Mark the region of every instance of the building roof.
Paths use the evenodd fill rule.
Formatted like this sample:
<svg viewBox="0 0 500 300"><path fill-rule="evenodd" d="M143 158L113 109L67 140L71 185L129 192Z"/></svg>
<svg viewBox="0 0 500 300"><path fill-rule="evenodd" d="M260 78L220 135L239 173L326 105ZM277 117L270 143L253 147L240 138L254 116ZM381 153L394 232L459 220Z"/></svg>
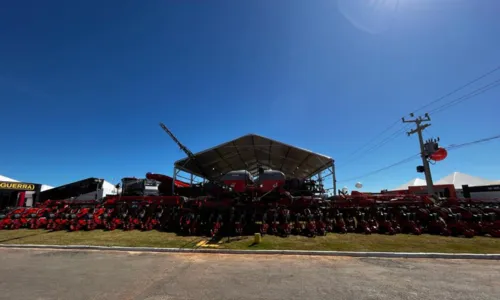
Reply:
<svg viewBox="0 0 500 300"><path fill-rule="evenodd" d="M426 184L426 180L424 179L418 178L414 178L406 183L401 185L391 190L396 191L406 190L409 188L407 187L416 186L425 186Z"/></svg>
<svg viewBox="0 0 500 300"><path fill-rule="evenodd" d="M333 165L334 160L327 156L296 147L255 134L249 134L236 139L222 144L204 151L194 154L196 159L202 170L197 166L196 162L188 158L183 159L175 162L175 167L181 170L203 177L203 170L208 177L214 178L233 170L247 170L254 176L258 174L258 168L261 167L282 171L288 177L306 178L325 170L329 167Z"/></svg>
<svg viewBox="0 0 500 300"><path fill-rule="evenodd" d="M477 186L491 185L495 184L495 181L473 176L459 172L455 172L433 183L436 185L452 184L458 189L462 189L462 185Z"/></svg>
<svg viewBox="0 0 500 300"><path fill-rule="evenodd" d="M19 182L19 181L2 175L0 175L0 181L13 182Z"/></svg>

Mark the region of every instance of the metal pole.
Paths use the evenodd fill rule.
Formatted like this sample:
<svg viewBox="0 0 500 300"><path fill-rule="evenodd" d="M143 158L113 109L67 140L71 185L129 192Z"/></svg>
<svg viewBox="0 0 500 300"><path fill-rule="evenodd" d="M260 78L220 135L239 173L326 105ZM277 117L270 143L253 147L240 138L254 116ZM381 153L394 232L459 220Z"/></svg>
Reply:
<svg viewBox="0 0 500 300"><path fill-rule="evenodd" d="M172 185L172 195L174 195L175 187L175 183L177 175L177 169L174 165L173 175L172 178L173 176Z"/></svg>
<svg viewBox="0 0 500 300"><path fill-rule="evenodd" d="M37 202L38 204L40 200L41 186L43 185L39 184L41 185L36 185L35 192L35 196L33 200L32 201L33 204L31 205L34 206Z"/></svg>
<svg viewBox="0 0 500 300"><path fill-rule="evenodd" d="M336 197L337 193L337 189L336 184L337 180L336 179L335 166L335 162L333 162L332 165L332 176L333 184L334 194Z"/></svg>
<svg viewBox="0 0 500 300"><path fill-rule="evenodd" d="M102 181L100 180L102 179L98 179L96 190L95 199L93 200L98 200L98 196L100 187L98 186L100 186Z"/></svg>
<svg viewBox="0 0 500 300"><path fill-rule="evenodd" d="M317 174L318 178L318 184L319 184L323 187L321 187L324 191L324 185L323 180L321 174L321 172Z"/></svg>

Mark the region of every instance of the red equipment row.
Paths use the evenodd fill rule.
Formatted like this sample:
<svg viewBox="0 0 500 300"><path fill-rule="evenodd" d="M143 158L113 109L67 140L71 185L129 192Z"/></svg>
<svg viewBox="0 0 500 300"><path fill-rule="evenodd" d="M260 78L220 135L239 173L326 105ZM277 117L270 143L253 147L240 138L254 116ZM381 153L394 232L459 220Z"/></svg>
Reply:
<svg viewBox="0 0 500 300"><path fill-rule="evenodd" d="M232 199L217 200L205 197L191 199L178 196L109 196L102 204L95 201L47 201L38 207L13 209L0 216L0 229L41 228L52 230L67 230L71 231L100 229L147 230L157 229L188 235L240 235L256 233L281 235L300 234L310 236L323 235L329 232L348 233L346 232L393 234L401 233L416 234L428 233L433 234L471 237L477 235L487 235L500 238L500 210L499 203L474 200L461 200L451 199L436 206L427 196L403 195L371 195L355 193L350 196L335 197L330 200L323 200L313 197L285 197L278 201L239 203Z"/></svg>
<svg viewBox="0 0 500 300"><path fill-rule="evenodd" d="M89 201L72 201L68 200L58 201L49 200L39 206L31 208L16 208L9 211L5 214L0 214L0 229L17 229L22 228L37 229L41 228L51 230L64 230L77 231L82 229L89 230L100 228L111 230L116 228L120 225L126 224L126 228L133 229L132 223L144 229L148 227L152 229L155 225L153 219L146 222L139 222L137 218L133 219L129 216L125 221L116 216L117 208L122 208L132 203L139 207L143 208L151 205L177 207L181 204L181 197L170 196L168 197L139 197L128 197L112 196L102 203L93 200Z"/></svg>

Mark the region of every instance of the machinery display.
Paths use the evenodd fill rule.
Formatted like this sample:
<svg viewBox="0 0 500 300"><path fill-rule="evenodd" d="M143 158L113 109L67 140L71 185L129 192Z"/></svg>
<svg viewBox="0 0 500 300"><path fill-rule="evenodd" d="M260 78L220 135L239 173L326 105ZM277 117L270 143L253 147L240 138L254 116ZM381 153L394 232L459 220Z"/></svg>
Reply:
<svg viewBox="0 0 500 300"><path fill-rule="evenodd" d="M144 178L125 177L121 180L121 193L94 200L47 200L32 207L8 208L0 213L0 229L17 229L21 228L78 231L99 229L110 230L157 230L174 232L180 235L217 236L238 236L257 233L284 236L294 234L312 237L324 235L330 232L341 233L380 234L410 234L419 235L425 233L437 235L471 237L478 235L500 237L500 200L457 199L453 190L450 197L437 199L424 194L406 193L362 193L354 191L349 195L340 191L329 197L323 183L326 176L322 176L323 171L328 170L335 186L335 172L333 159L255 135L249 135L209 150L194 154L180 142L165 125L159 124L188 157L175 163L173 177L161 174L147 173ZM190 182L178 180L180 170L191 173ZM194 183L193 176L202 178L202 182Z"/></svg>
<svg viewBox="0 0 500 300"><path fill-rule="evenodd" d="M350 195L340 195L325 199L312 196L293 196L287 191L283 192L282 197L259 198L259 201L246 201L256 195L262 195L263 191L247 190L241 193L249 196L241 198L233 197L237 191L221 191L221 198L206 196L191 198L179 195L172 196L129 196L115 195L107 197L103 202L92 200L86 201L64 200L60 201L48 200L41 204L31 208L26 207L16 208L0 213L0 229L17 229L21 228L76 231L97 229L114 230L158 230L175 232L181 235L228 236L252 234L256 232L284 236L295 234L310 236L324 235L329 232L375 234L396 234L401 233L419 235L425 233L448 236L472 237L476 235L488 235L492 237L500 237L500 201L496 200L448 199L436 205L428 196L411 195L365 194L354 192Z"/></svg>

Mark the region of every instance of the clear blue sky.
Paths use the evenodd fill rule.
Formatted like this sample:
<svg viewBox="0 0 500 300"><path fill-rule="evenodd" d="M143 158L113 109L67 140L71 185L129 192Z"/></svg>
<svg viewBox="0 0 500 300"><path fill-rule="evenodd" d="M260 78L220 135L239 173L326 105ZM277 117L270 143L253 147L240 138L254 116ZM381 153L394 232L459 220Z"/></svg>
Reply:
<svg viewBox="0 0 500 300"><path fill-rule="evenodd" d="M20 180L57 185L88 177L98 177L116 181L125 176L144 176L145 172L172 173L173 161L185 157L158 125L161 120L189 147L195 152L248 133L256 133L331 156L337 160L339 185L351 188L357 180L341 182L398 161L418 151L417 137L402 136L342 167L353 152L400 117L500 65L500 2L496 0L473 1L461 0L350 1L121 1L4 1L0 7L0 124L2 128L0 174ZM440 135L443 145L466 142L500 133L500 87L433 116L433 125L426 134ZM433 166L435 180L454 171L500 180L500 141L496 141L450 152L447 160ZM370 190L394 187L416 176L415 161L360 180ZM479 86L500 78L498 72L441 103L451 100Z"/></svg>

